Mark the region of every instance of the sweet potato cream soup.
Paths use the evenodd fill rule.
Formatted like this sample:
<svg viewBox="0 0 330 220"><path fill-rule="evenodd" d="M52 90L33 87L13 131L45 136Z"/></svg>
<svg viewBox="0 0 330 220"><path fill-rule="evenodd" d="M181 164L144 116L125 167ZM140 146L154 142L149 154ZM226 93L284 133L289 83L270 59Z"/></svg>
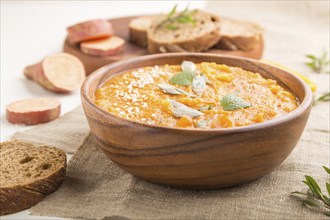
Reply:
<svg viewBox="0 0 330 220"><path fill-rule="evenodd" d="M245 126L270 120L276 117L280 117L294 110L300 103L296 96L279 85L274 80L263 78L260 74L247 71L242 68L207 62L196 64L185 60L181 65L168 65L147 67L123 73L112 77L95 92L95 102L97 106L113 114L123 118L154 125L185 128L227 128L241 126Z"/></svg>

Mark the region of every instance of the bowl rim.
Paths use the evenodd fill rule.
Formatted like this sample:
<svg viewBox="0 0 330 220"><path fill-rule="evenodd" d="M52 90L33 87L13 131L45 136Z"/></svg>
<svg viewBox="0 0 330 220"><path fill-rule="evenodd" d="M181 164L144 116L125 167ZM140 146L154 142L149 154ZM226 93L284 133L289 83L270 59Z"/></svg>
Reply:
<svg viewBox="0 0 330 220"><path fill-rule="evenodd" d="M85 100L93 109L98 114L102 114L102 118L113 117L128 123L153 129L158 129L182 132L206 132L210 133L217 132L215 133L221 132L225 133L229 132L233 132L237 133L247 131L263 129L281 124L292 120L298 117L311 107L313 98L312 92L308 85L304 81L294 74L286 70L274 65L262 62L258 60L228 55L224 55L208 53L167 53L165 54L154 54L141 56L125 60L120 61L106 65L96 70L88 75L81 87L80 93L81 97L81 101ZM128 62L142 62L149 59L166 58L175 58L186 57L184 56L222 57L237 60L241 60L255 64L260 64L277 69L293 77L302 87L305 95L303 100L299 100L301 101L297 108L290 112L286 115L263 122L244 126L225 128L213 128L209 129L197 128L185 128L164 126L149 124L120 117L104 110L95 104L94 102L88 94L90 84L94 78L100 77L100 75L105 75L112 68L123 66ZM283 81L282 83L289 88ZM126 71L118 73L121 74ZM292 91L296 96L296 94Z"/></svg>

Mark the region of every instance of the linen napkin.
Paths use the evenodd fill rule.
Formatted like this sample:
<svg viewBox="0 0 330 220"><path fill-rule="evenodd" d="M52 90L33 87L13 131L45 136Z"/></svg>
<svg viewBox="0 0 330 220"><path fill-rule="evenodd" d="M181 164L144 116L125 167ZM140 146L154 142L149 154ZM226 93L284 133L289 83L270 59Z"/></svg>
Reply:
<svg viewBox="0 0 330 220"><path fill-rule="evenodd" d="M322 214L312 211L303 206L301 202L289 196L292 191L303 191L307 188L302 182L304 175L311 175L324 186L328 176L322 169L322 165L329 165L330 152L329 143L329 128L325 121L329 121L329 104L321 103L313 108L307 127L297 146L285 162L273 172L248 184L224 189L212 190L191 190L177 189L161 185L153 184L132 176L117 166L110 160L97 148L97 144L93 137L80 130L87 127L83 112L80 107L53 123L46 124L28 131L20 132L19 136L31 141L40 142L36 132L41 130L54 132L44 132L43 139L47 144L50 139L55 146L60 146L63 140L70 140L71 145L68 149L78 148L76 152L68 164L66 178L62 186L55 192L47 197L40 203L31 209L32 215L37 215L76 218L101 219L196 219L321 219L326 217ZM80 122L73 126L73 119ZM56 142L59 135L63 136ZM66 144L63 148L67 148Z"/></svg>

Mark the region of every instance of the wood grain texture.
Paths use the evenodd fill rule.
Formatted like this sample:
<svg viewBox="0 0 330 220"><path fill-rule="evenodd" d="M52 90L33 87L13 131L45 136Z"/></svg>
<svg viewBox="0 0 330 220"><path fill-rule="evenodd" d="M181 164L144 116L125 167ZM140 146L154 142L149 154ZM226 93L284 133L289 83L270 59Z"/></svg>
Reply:
<svg viewBox="0 0 330 220"><path fill-rule="evenodd" d="M133 175L152 182L179 187L194 188L221 188L249 182L270 172L283 162L294 148L300 137L307 121L310 112L312 101L312 94L310 89L297 77L281 69L254 60L220 55L201 53L178 53L174 54L164 54L144 56L108 65L98 70L89 76L82 87L81 93L82 103L92 134L98 142L100 147L107 156L118 165ZM94 104L94 94L96 89L110 77L128 70L146 66L166 64L179 64L184 60L190 60L196 63L205 61L234 66L238 66L250 71L259 73L265 77L275 79L283 86L285 86L299 97L301 103L298 108L285 117L272 120L262 123L243 127L207 130L197 129L186 129L163 127L144 124L123 119L102 110Z"/></svg>
<svg viewBox="0 0 330 220"><path fill-rule="evenodd" d="M138 17L136 16L132 16L130 17L126 17L111 19L108 21L112 23L115 35L124 38L126 41L123 52L112 56L101 57L89 55L86 54L81 51L78 45L71 45L66 38L63 47L63 51L71 54L79 58L84 64L87 75L99 68L103 66L114 62L148 54L146 48L139 46L129 42L129 30L128 25L131 20ZM260 59L262 56L264 47L264 43L263 39L260 43L255 49L248 51L234 50L236 51L226 50L222 50L214 48L207 51L209 53L238 56L243 57L256 59Z"/></svg>

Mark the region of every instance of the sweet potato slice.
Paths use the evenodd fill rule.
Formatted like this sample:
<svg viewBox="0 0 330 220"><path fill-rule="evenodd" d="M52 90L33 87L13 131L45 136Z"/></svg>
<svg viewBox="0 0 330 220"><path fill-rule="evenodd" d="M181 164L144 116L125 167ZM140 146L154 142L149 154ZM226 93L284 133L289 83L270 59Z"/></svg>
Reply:
<svg viewBox="0 0 330 220"><path fill-rule="evenodd" d="M67 28L68 38L69 42L72 44L80 43L80 42L89 40L102 38L112 36L113 32L112 24L107 21L108 20L102 19L95 19L97 20L92 20L76 24Z"/></svg>
<svg viewBox="0 0 330 220"><path fill-rule="evenodd" d="M107 38L103 39L88 41L81 43L80 47L83 52L90 55L99 56L108 56L113 55L119 53L123 50L125 42L125 40L121 38L116 36L114 36Z"/></svg>
<svg viewBox="0 0 330 220"><path fill-rule="evenodd" d="M72 55L65 53L60 53L52 55L45 58L40 62L36 64L26 67L24 71L25 76L37 82L45 88L49 90L54 92L65 93L72 91L79 88L83 82L86 76L85 70L83 64L79 59Z"/></svg>
<svg viewBox="0 0 330 220"><path fill-rule="evenodd" d="M6 106L6 117L8 121L14 124L34 125L51 121L59 117L60 114L61 104L57 99L51 98L35 98L33 99L29 99L17 101L11 103Z"/></svg>

